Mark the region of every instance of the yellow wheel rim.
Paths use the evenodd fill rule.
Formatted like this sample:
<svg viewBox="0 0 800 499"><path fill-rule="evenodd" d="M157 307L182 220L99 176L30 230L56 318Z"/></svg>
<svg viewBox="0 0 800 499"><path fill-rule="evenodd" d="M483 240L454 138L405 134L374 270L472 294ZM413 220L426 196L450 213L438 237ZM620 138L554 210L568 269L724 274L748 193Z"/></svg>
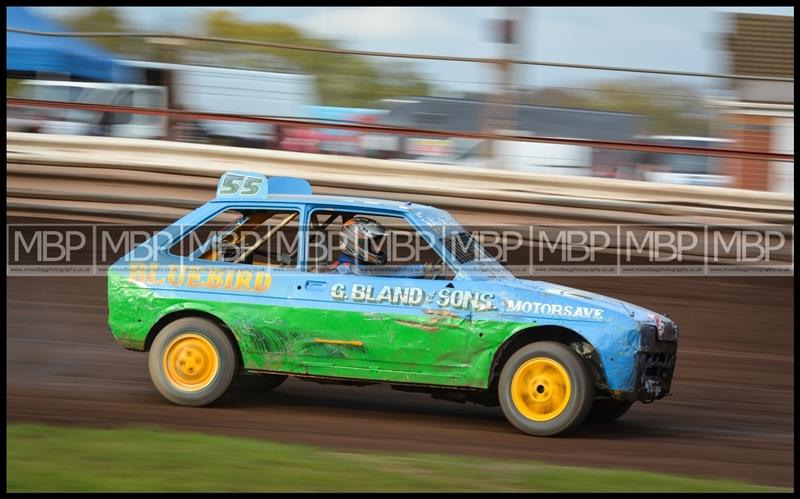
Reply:
<svg viewBox="0 0 800 499"><path fill-rule="evenodd" d="M569 402L571 391L571 383L568 373L561 364L552 359L544 357L538 357L527 361L519 367L513 377L511 384L511 391L513 403L522 415L534 421L542 422L551 420L559 416L564 410Z"/></svg>
<svg viewBox="0 0 800 499"><path fill-rule="evenodd" d="M168 380L175 386L186 391L198 391L209 385L218 371L219 367L219 355L213 344L206 338L195 333L185 333L173 339L165 349L163 357L163 368Z"/></svg>

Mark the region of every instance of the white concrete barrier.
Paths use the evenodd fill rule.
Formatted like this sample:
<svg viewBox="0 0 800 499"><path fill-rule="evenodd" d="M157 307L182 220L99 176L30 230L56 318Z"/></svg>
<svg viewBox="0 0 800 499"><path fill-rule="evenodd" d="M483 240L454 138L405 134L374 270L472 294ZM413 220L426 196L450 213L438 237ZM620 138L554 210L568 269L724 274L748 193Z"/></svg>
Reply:
<svg viewBox="0 0 800 499"><path fill-rule="evenodd" d="M308 179L314 186L330 193L338 192L423 202L453 209L499 211L580 219L634 222L740 223L771 223L788 224L793 222L793 194L787 194L714 187L688 186L611 179L546 175L518 172L362 158L148 140L35 134L7 132L7 165L9 184L8 197L25 197L15 178L19 175L46 175L75 180L70 184L75 202L83 195L87 201L99 193L80 187L80 182L103 179L124 184L133 172L150 172L150 176L137 178L138 186L148 182L161 188L190 184L212 186L222 172L233 169L251 170L270 175L290 175ZM139 196L146 198L139 187L118 195L128 198ZM176 181L174 175L180 175L183 180ZM40 192L39 199L46 199L46 195Z"/></svg>

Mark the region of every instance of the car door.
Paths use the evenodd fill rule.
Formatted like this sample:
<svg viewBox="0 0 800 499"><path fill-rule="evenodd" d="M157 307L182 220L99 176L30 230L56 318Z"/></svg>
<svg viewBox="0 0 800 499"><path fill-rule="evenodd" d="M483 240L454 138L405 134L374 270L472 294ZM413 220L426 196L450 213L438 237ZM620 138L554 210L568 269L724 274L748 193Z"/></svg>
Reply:
<svg viewBox="0 0 800 499"><path fill-rule="evenodd" d="M471 310L468 305L464 280L362 274L358 275L323 271L300 274L289 299L306 312L304 319L295 318L295 327L303 329L305 338L295 354L297 362L306 367L311 374L363 377L374 379L437 383L451 383L460 378L469 361L468 346L474 333L471 323Z"/></svg>
<svg viewBox="0 0 800 499"><path fill-rule="evenodd" d="M302 313L296 313L289 296L298 279L297 258L292 245L298 231L301 208L287 204L253 204L246 205L231 205L222 210L210 206L206 221L191 229L175 243L161 259L161 274L157 280L164 285L163 289L183 302L220 318L231 330L236 338L245 368L275 371L286 371L290 355L296 348L299 327L293 322Z"/></svg>

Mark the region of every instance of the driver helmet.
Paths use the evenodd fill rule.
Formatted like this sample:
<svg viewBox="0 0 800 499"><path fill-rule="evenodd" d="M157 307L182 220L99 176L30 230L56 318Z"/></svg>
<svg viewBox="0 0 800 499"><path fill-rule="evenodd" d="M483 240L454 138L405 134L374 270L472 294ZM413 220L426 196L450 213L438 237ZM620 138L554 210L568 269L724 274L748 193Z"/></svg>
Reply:
<svg viewBox="0 0 800 499"><path fill-rule="evenodd" d="M356 216L344 222L340 234L342 240L340 249L346 254L360 261L379 265L386 264L386 239L390 232L374 219L361 216Z"/></svg>

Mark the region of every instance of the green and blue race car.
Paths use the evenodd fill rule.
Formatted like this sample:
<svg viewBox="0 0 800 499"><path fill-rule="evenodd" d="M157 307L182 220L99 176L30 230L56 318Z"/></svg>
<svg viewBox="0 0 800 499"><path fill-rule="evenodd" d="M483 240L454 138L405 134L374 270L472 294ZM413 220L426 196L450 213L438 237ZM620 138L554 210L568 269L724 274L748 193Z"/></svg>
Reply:
<svg viewBox="0 0 800 499"><path fill-rule="evenodd" d="M305 179L229 171L220 178L215 198L156 234L117 261L108 271L109 328L117 342L129 349L149 352L149 373L158 392L177 405L202 406L214 402L228 390L237 376L259 375L267 387L276 387L289 376L318 381L354 384L388 383L395 389L428 392L438 398L500 406L509 422L530 435L549 436L576 430L588 417L610 419L620 417L635 401L650 402L669 394L675 364L678 328L668 317L613 298L553 284L515 278L444 210L408 202L314 195ZM344 241L347 237L367 253L356 252ZM403 246L412 257L401 256Z"/></svg>

